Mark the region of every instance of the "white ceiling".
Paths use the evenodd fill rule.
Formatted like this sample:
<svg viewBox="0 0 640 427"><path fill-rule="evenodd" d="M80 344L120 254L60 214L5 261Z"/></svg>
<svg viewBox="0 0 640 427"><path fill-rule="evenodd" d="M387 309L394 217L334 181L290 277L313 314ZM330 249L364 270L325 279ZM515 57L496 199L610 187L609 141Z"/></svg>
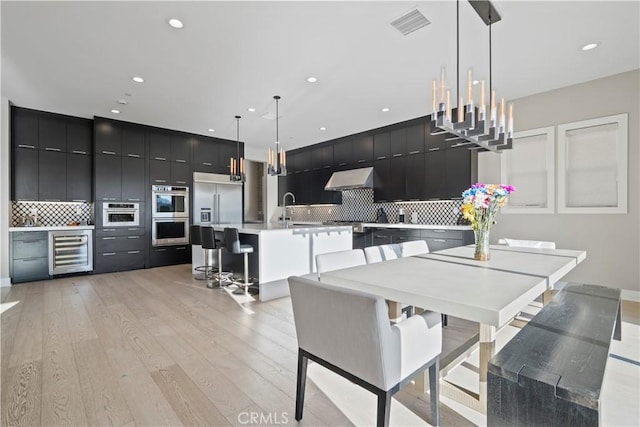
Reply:
<svg viewBox="0 0 640 427"><path fill-rule="evenodd" d="M268 147L275 139L275 122L260 116L276 113L273 95L280 95L280 139L287 150L429 114L431 107L431 83L443 65L447 67L449 85L455 88L455 1L304 2L133 2L48 2L1 1L2 96L21 106L83 117L100 116L236 140L235 114L243 116L240 126L241 139L256 149ZM493 1L504 19L493 26L493 83L500 96L513 99L640 68L640 1ZM460 45L461 93L465 93L467 68L473 65L475 77L488 79L488 30L468 3L460 1ZM405 37L388 23L416 6L432 24ZM186 27L175 31L165 23L170 16L181 19ZM592 40L602 43L597 49L583 53L580 48ZM138 74L146 80L140 85L130 79ZM319 78L315 85L305 82L310 75ZM117 99L126 99L130 104L118 107ZM109 112L113 107L123 111L118 116Z"/></svg>

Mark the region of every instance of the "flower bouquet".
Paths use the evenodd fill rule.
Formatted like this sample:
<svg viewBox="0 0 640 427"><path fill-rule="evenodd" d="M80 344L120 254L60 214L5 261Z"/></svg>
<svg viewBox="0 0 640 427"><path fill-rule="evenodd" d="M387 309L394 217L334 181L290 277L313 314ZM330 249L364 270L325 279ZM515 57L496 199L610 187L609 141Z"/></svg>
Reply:
<svg viewBox="0 0 640 427"><path fill-rule="evenodd" d="M490 228L495 222L495 218L498 212L499 208L505 205L509 194L515 191L514 186L499 184L501 185L477 183L470 188L466 190L462 193L463 198L462 213L465 219L469 220L474 231L476 244L474 259L484 261L490 260L489 245L489 232Z"/></svg>

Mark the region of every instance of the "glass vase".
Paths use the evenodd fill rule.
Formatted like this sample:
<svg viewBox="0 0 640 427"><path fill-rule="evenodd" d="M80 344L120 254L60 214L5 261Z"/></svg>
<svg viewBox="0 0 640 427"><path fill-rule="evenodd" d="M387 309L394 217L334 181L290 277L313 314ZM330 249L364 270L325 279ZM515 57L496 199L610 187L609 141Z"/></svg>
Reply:
<svg viewBox="0 0 640 427"><path fill-rule="evenodd" d="M476 247L475 245L474 259L481 261L490 261L490 255L489 240L490 228L474 230L475 239Z"/></svg>

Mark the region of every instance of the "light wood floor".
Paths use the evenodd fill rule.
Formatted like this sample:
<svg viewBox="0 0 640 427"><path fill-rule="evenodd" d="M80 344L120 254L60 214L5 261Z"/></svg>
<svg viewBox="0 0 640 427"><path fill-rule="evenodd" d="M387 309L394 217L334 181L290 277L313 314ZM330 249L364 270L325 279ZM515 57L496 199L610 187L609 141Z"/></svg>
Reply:
<svg viewBox="0 0 640 427"><path fill-rule="evenodd" d="M1 385L2 425L77 425L207 425L211 426L249 424L251 413L261 414L263 424L295 425L294 410L297 349L290 299L284 298L264 303L239 304L223 291L207 289L202 281L192 280L188 265L119 273L66 278L2 288ZM350 421L312 382L308 380L303 425L352 425ZM428 423L431 419L428 399L407 386L395 398ZM478 328L472 323L451 319L444 338L445 351L467 340ZM441 403L442 425L470 425L467 420Z"/></svg>

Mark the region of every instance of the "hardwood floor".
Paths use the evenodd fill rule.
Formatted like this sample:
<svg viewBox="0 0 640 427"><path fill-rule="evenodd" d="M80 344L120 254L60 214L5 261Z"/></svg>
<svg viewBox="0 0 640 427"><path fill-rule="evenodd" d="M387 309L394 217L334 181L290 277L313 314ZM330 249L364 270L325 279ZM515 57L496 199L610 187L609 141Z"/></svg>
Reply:
<svg viewBox="0 0 640 427"><path fill-rule="evenodd" d="M290 299L284 298L263 303L251 302L240 304L224 291L207 289L202 281L192 280L189 265L90 276L78 276L2 288L2 344L1 385L2 425L75 425L216 425L273 424L295 425L294 410L297 346ZM301 425L352 425L352 421L310 380L307 386L304 417ZM413 392L409 386L395 398L428 423L430 417L428 397ZM445 350L464 341L476 331L474 323L452 320ZM469 425L468 421L443 405L442 412L443 425Z"/></svg>

